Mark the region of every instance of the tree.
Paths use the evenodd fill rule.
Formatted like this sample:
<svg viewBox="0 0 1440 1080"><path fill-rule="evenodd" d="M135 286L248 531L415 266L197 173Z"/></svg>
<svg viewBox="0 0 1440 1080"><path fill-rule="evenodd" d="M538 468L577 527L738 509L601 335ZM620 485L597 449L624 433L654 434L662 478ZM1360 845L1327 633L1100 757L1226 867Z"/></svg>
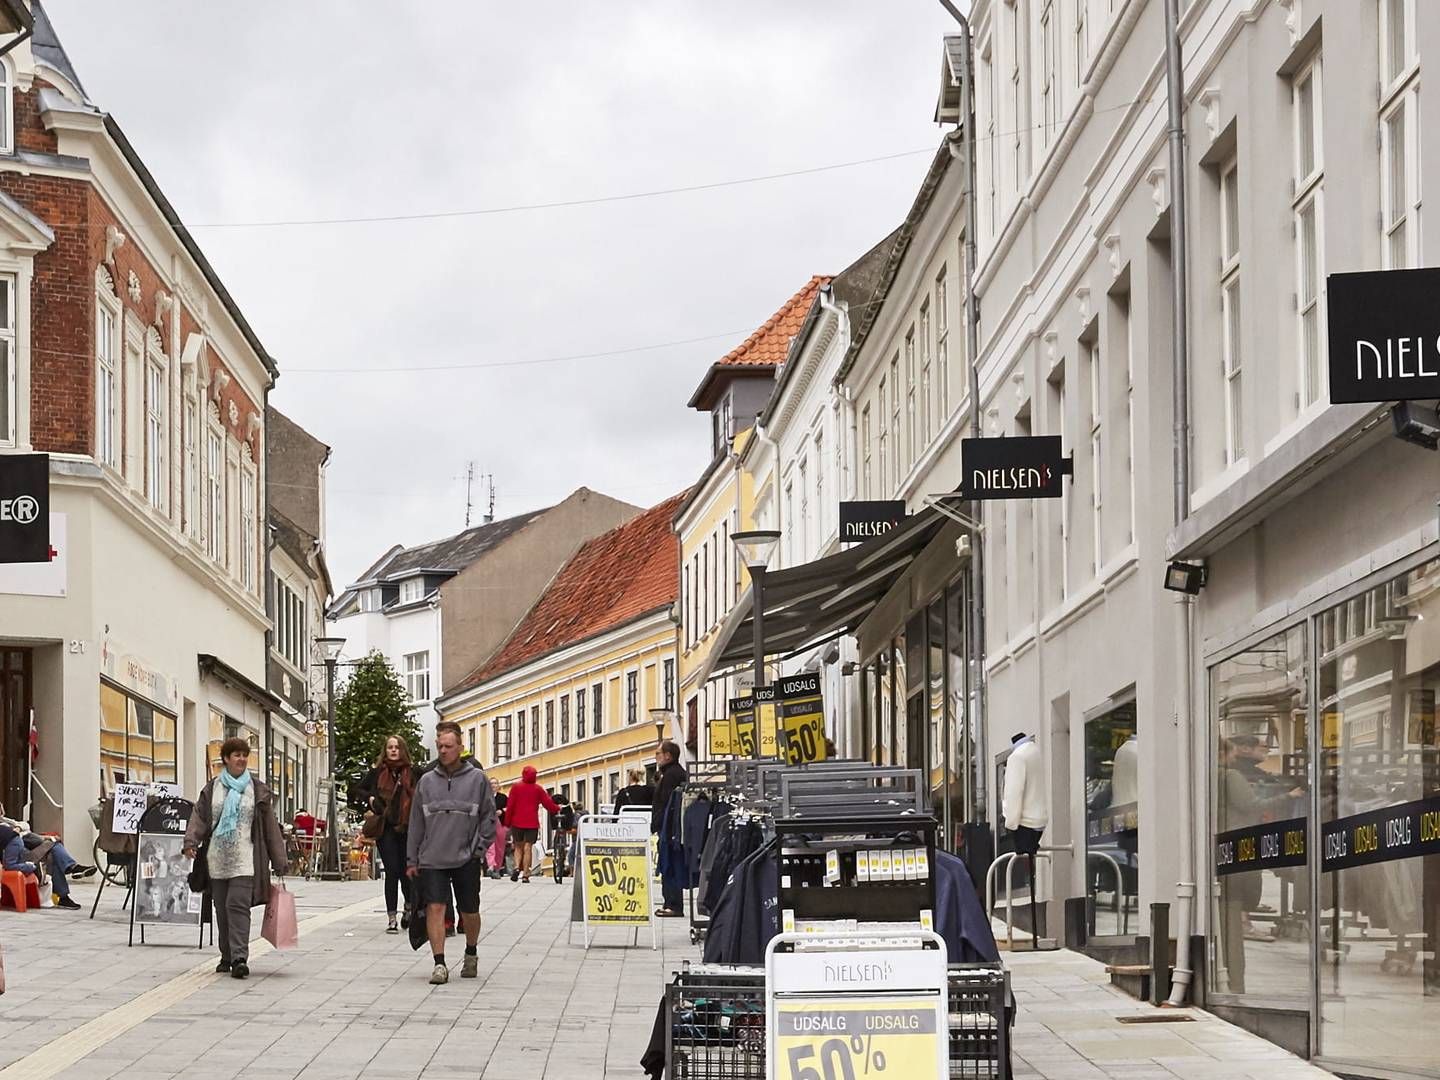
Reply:
<svg viewBox="0 0 1440 1080"><path fill-rule="evenodd" d="M421 733L415 721L406 689L399 676L380 652L373 651L353 666L351 676L336 698L335 709L337 796L343 792L373 764L385 740L393 734L405 738L413 756L421 751Z"/></svg>

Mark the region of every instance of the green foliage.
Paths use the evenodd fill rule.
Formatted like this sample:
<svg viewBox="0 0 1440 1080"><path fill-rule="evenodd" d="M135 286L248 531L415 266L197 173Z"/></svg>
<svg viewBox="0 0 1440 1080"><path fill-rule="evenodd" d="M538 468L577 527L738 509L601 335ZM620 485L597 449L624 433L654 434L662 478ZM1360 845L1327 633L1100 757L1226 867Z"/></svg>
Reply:
<svg viewBox="0 0 1440 1080"><path fill-rule="evenodd" d="M381 653L373 651L352 668L350 678L336 696L335 711L337 776L341 779L337 792L342 798L350 783L373 765L386 739L393 734L405 738L413 758L421 755L421 732L415 721L405 686L396 672Z"/></svg>

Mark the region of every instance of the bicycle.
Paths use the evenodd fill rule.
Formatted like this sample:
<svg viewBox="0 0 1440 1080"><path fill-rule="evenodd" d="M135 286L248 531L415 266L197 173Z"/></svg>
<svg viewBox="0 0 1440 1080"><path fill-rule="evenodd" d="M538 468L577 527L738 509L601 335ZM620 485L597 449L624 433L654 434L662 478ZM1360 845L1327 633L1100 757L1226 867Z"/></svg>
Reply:
<svg viewBox="0 0 1440 1080"><path fill-rule="evenodd" d="M557 830L553 838L552 860L553 864L553 876L557 884L563 884L569 843L569 836L567 830Z"/></svg>

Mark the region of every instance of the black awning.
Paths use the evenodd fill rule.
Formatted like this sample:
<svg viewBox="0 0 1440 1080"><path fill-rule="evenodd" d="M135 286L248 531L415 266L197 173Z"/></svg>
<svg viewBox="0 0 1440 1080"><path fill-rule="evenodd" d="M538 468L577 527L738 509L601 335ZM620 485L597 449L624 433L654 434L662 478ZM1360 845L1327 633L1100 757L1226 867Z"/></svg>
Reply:
<svg viewBox="0 0 1440 1080"><path fill-rule="evenodd" d="M211 654L198 654L197 659L200 672L204 676L213 677L229 685L243 696L265 709L276 712L281 711L282 700L277 694L258 684L226 662Z"/></svg>
<svg viewBox="0 0 1440 1080"><path fill-rule="evenodd" d="M927 509L911 516L885 535L833 555L792 568L767 573L764 578L764 643L766 656L789 656L855 630L890 590L911 563L946 523L937 510ZM713 672L747 664L753 659L753 593L748 591L732 610L698 679L705 682Z"/></svg>

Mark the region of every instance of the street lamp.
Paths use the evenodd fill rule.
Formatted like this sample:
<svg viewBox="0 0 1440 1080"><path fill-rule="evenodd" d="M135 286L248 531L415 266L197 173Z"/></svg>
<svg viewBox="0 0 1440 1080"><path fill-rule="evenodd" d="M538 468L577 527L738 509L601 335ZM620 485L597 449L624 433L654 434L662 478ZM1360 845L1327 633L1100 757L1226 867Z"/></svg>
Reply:
<svg viewBox="0 0 1440 1080"><path fill-rule="evenodd" d="M657 736L657 743L666 741L666 731L672 716L670 710L663 708L653 708L649 710L651 720L655 727Z"/></svg>
<svg viewBox="0 0 1440 1080"><path fill-rule="evenodd" d="M327 872L320 876L325 879L336 880L341 879L336 800L336 748L335 725L335 668L346 639L335 637L319 637L315 642L326 670L327 702L327 734L329 786L326 851Z"/></svg>
<svg viewBox="0 0 1440 1080"><path fill-rule="evenodd" d="M752 584L752 598L754 685L755 691L765 684L764 668L763 599L764 577L769 560L779 543L781 534L775 530L751 530L733 533L731 540L750 573ZM760 758L760 738L757 706L753 757Z"/></svg>

